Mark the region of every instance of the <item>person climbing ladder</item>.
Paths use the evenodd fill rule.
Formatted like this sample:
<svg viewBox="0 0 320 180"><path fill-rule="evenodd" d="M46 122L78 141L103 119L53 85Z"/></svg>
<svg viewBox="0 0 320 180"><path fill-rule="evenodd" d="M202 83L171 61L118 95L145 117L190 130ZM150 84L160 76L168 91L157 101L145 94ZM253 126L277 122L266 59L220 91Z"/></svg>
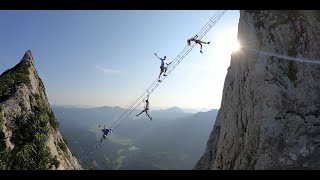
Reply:
<svg viewBox="0 0 320 180"><path fill-rule="evenodd" d="M188 45L191 46L191 41L194 41L195 43L200 45L200 53L204 53L202 51L202 44L210 44L210 40L209 42L204 42L197 39L195 39L199 36L196 35L196 36L187 40Z"/></svg>
<svg viewBox="0 0 320 180"><path fill-rule="evenodd" d="M152 119L147 112L149 109L149 102L148 98L149 100L149 95L147 95L147 98L144 102L146 103L144 109L145 110L142 110L139 114L135 115L138 116L144 112L146 112L147 115L150 119L151 121Z"/></svg>
<svg viewBox="0 0 320 180"><path fill-rule="evenodd" d="M106 128L106 126L105 124L103 129L99 129L104 133L103 134L100 140L100 144L103 140L104 139L106 139L108 134L111 133L112 129L110 128ZM99 124L99 128L101 127Z"/></svg>
<svg viewBox="0 0 320 180"><path fill-rule="evenodd" d="M167 66L171 64L173 62L167 63L166 62L166 56L163 57L165 58L162 58L158 57L159 56L155 53L154 52L155 56L157 56L161 61L160 71L159 78L158 82L161 82L160 78L162 73L164 73L163 77L164 76L168 76L165 74L167 70Z"/></svg>

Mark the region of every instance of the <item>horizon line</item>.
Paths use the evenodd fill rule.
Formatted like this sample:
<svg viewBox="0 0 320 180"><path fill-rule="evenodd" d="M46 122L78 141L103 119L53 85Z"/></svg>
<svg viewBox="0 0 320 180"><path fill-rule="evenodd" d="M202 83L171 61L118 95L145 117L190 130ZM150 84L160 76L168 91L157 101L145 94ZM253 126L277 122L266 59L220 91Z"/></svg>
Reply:
<svg viewBox="0 0 320 180"><path fill-rule="evenodd" d="M127 109L129 108L116 105L118 106L105 105L101 106L86 105L80 104L49 104L52 106L59 106L81 108L97 108L108 107L113 108L118 107L123 109ZM172 108L178 108L182 110L187 110L204 111L209 111L214 109L218 110L221 108L200 108L182 107L177 106L165 107L161 107L155 106L151 109L156 110L166 110ZM138 109L142 109L144 108L140 108Z"/></svg>

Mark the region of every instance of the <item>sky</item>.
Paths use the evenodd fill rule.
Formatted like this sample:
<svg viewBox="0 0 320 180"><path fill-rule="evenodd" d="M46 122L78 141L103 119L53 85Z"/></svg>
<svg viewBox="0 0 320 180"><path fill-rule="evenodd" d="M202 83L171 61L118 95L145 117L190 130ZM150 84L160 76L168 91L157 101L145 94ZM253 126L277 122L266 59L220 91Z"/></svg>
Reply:
<svg viewBox="0 0 320 180"><path fill-rule="evenodd" d="M215 13L215 10L99 10L80 11L70 10L45 10L5 11L1 10L0 15L0 73L16 65L21 59L27 50L31 50L37 71L45 86L50 105L101 106L114 106L127 107L144 92L147 87L158 77L160 70L160 61L153 53L157 53L160 57L167 56L167 61L171 62L186 45L187 39L196 35ZM240 12L236 10L229 10L204 37L202 41L212 41L209 45L203 45L203 55L199 51L198 44L150 96L150 109L175 107L201 110L220 109L223 87L227 69L230 65L231 49L237 37L238 25Z"/></svg>

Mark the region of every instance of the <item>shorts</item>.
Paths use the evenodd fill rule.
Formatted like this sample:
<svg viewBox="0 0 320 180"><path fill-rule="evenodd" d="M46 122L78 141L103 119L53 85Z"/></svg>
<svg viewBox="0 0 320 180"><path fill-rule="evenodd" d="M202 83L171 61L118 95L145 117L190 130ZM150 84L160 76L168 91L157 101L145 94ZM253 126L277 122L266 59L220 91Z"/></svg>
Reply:
<svg viewBox="0 0 320 180"><path fill-rule="evenodd" d="M165 71L163 70L167 70L167 67L161 66L160 68L162 73L163 72Z"/></svg>

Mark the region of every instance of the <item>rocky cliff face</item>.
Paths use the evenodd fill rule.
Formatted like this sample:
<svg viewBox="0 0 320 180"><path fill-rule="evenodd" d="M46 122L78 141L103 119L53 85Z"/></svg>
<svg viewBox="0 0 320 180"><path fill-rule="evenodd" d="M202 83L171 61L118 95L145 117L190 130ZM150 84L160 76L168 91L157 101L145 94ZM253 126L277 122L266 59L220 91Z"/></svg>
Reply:
<svg viewBox="0 0 320 180"><path fill-rule="evenodd" d="M320 11L249 11L241 10L238 31L238 39L242 45L241 51L233 54L231 58L231 63L225 80L222 101L215 125L207 143L206 151L193 169L320 169Z"/></svg>
<svg viewBox="0 0 320 180"><path fill-rule="evenodd" d="M0 79L0 153L0 169L83 169L77 160L72 154L66 145L58 129L58 124L51 109L46 95L44 86L34 66L34 62L31 51L27 51L21 61L14 67L1 74Z"/></svg>

